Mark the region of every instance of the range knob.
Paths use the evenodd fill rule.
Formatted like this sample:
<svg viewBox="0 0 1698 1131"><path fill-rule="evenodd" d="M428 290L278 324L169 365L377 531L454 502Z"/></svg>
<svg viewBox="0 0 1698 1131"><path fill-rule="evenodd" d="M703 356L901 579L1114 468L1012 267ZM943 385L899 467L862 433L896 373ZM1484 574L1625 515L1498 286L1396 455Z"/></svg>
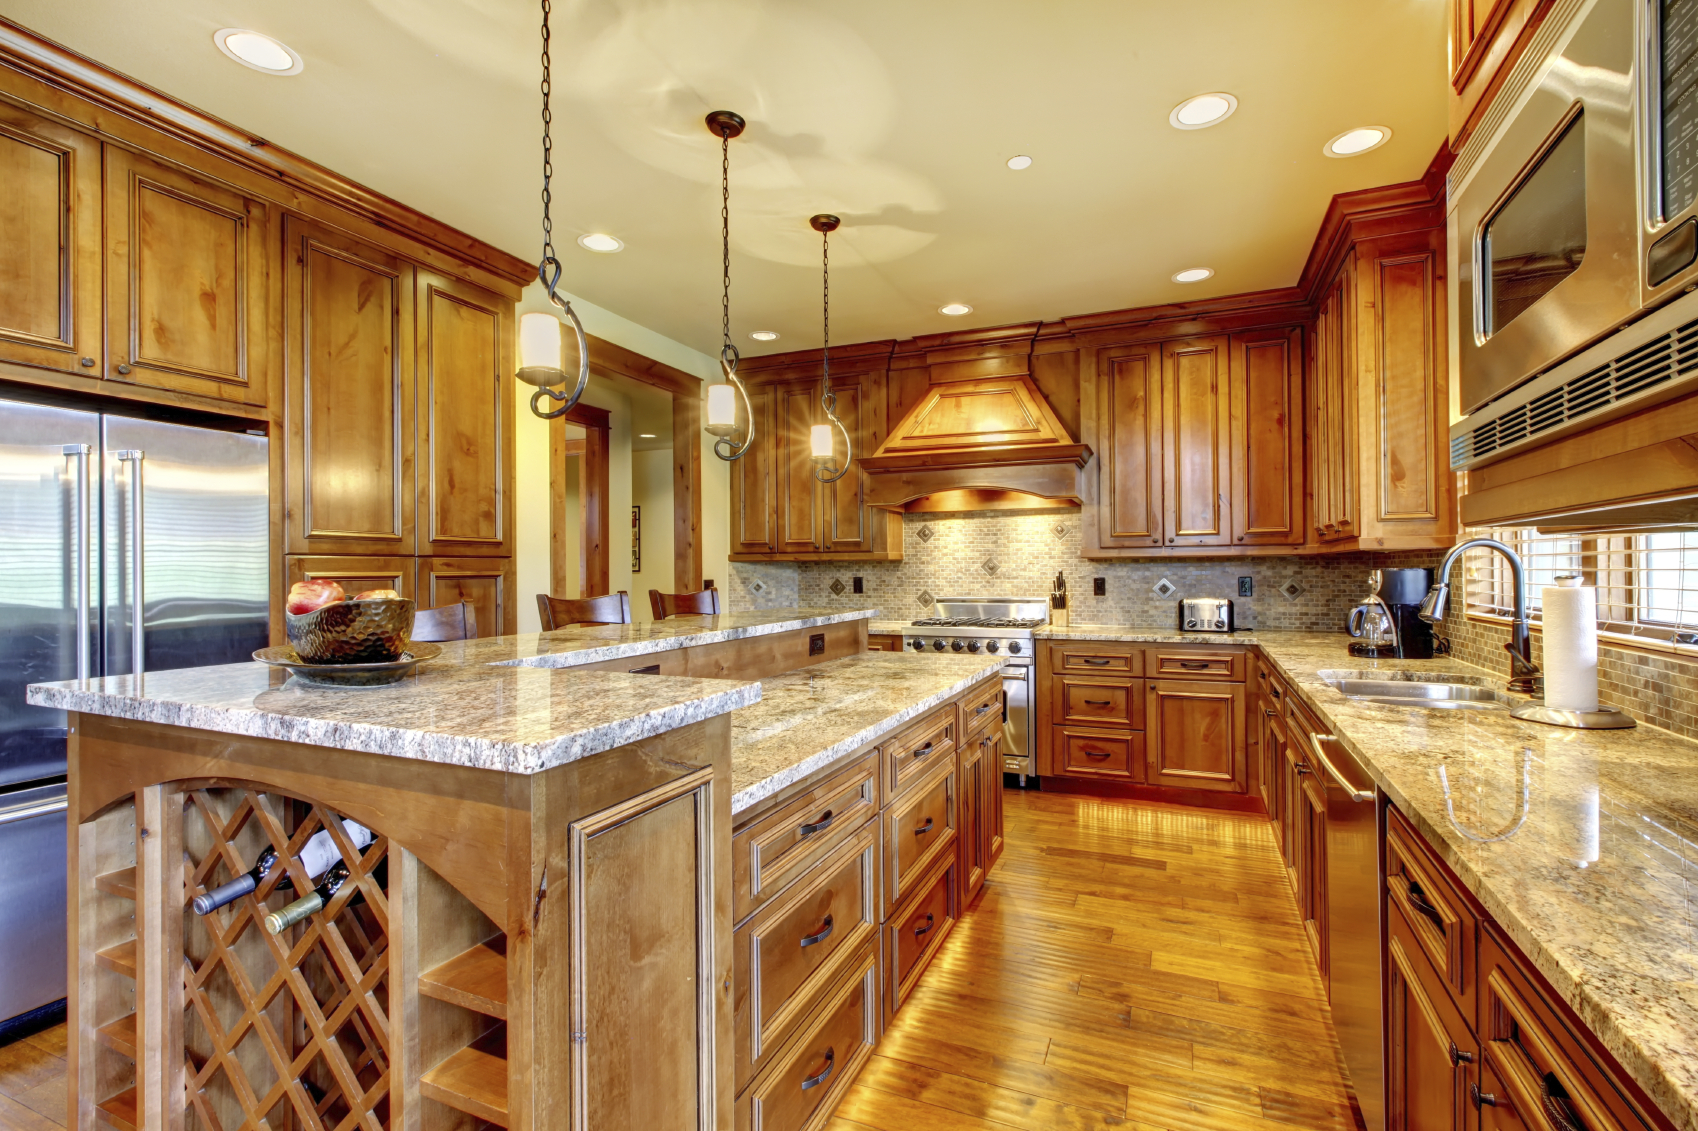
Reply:
<svg viewBox="0 0 1698 1131"><path fill-rule="evenodd" d="M964 650L965 646L964 642L960 639L953 639L950 644L951 650L958 653Z"/></svg>
<svg viewBox="0 0 1698 1131"><path fill-rule="evenodd" d="M981 643L978 639L972 639L967 642L967 651L970 653L976 653L980 651Z"/></svg>
<svg viewBox="0 0 1698 1131"><path fill-rule="evenodd" d="M1010 641L1008 644L1008 650L1010 654L1018 654L1024 649L1020 641Z"/></svg>
<svg viewBox="0 0 1698 1131"><path fill-rule="evenodd" d="M1188 629L1196 629L1198 626L1198 622L1194 619L1187 619L1184 626Z"/></svg>
<svg viewBox="0 0 1698 1131"><path fill-rule="evenodd" d="M1001 646L999 641L993 639L988 642L985 647L988 652L993 654L999 651Z"/></svg>
<svg viewBox="0 0 1698 1131"><path fill-rule="evenodd" d="M914 637L909 642L912 649L916 651L923 651L925 647L925 642L923 638L918 637Z"/></svg>
<svg viewBox="0 0 1698 1131"><path fill-rule="evenodd" d="M940 638L932 640L932 646L934 650L940 652L944 650L946 646L945 641Z"/></svg>

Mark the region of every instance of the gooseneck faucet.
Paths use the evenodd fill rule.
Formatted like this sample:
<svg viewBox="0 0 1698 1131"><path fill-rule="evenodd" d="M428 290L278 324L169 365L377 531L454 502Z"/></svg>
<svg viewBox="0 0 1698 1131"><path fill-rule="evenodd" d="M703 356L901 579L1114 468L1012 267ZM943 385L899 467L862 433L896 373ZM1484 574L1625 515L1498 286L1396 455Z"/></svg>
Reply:
<svg viewBox="0 0 1698 1131"><path fill-rule="evenodd" d="M1449 552L1435 578L1434 584L1421 605L1418 616L1435 626L1444 620L1450 590L1447 581L1454 564L1468 549L1482 547L1496 550L1506 558L1511 568L1514 599L1511 639L1504 647L1510 654L1511 677L1508 682L1509 690L1537 697L1542 695L1543 680L1541 669L1532 662L1527 607L1527 595L1524 565L1518 554L1508 545L1493 539L1480 538L1463 541Z"/></svg>

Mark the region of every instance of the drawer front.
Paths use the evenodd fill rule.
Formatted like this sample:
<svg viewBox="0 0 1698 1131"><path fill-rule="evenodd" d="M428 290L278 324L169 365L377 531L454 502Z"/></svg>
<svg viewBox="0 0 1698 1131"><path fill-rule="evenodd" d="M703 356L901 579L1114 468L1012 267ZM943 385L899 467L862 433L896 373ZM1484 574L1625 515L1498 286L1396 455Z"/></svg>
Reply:
<svg viewBox="0 0 1698 1131"><path fill-rule="evenodd" d="M780 1051L769 1068L737 1099L735 1124L739 1131L810 1131L824 1123L870 1055L879 1035L879 991L875 944L859 951L851 974L832 988L801 1033Z"/></svg>
<svg viewBox="0 0 1698 1131"><path fill-rule="evenodd" d="M1474 1019L1479 922L1468 900L1451 880L1422 837L1395 808L1388 809L1385 852L1386 882L1389 900L1400 908L1426 957L1446 985L1458 1007L1469 1019Z"/></svg>
<svg viewBox="0 0 1698 1131"><path fill-rule="evenodd" d="M1197 649L1166 649L1153 652L1150 674L1152 678L1219 680L1241 682L1245 681L1245 653Z"/></svg>
<svg viewBox="0 0 1698 1131"><path fill-rule="evenodd" d="M890 797L894 797L925 776L930 769L941 762L949 762L954 750L956 708L951 704L934 712L917 724L908 728L885 745L885 759L889 768L886 779Z"/></svg>
<svg viewBox="0 0 1698 1131"><path fill-rule="evenodd" d="M886 837L885 845L887 874L886 908L898 904L910 894L919 876L941 855L953 850L957 820L957 775L952 765L940 764L939 772L927 777L907 796L892 804L885 817Z"/></svg>
<svg viewBox="0 0 1698 1131"><path fill-rule="evenodd" d="M1061 723L1100 726L1121 726L1142 730L1144 726L1144 707L1141 681L1122 679L1094 679L1076 676L1057 676L1052 680L1054 720Z"/></svg>
<svg viewBox="0 0 1698 1131"><path fill-rule="evenodd" d="M1058 726L1054 728L1059 773L1071 776L1107 778L1131 782L1142 782L1145 759L1144 737L1141 732L1117 731L1100 731Z"/></svg>
<svg viewBox="0 0 1698 1131"><path fill-rule="evenodd" d="M1050 646L1050 665L1053 672L1060 673L1096 674L1112 673L1124 676L1139 676L1143 674L1143 649L1136 646L1094 642Z"/></svg>
<svg viewBox="0 0 1698 1131"><path fill-rule="evenodd" d="M928 873L915 895L890 916L885 925L886 994L892 1016L907 999L954 924L958 914L955 861L943 860Z"/></svg>
<svg viewBox="0 0 1698 1131"><path fill-rule="evenodd" d="M812 866L854 835L879 812L878 754L874 752L735 833L732 840L733 920L739 922L786 888Z"/></svg>
<svg viewBox="0 0 1698 1131"><path fill-rule="evenodd" d="M849 957L876 938L880 916L877 899L879 832L875 824L866 826L843 850L822 861L796 884L737 929L734 936L735 978L736 1067L738 1088L758 1073L791 1034L803 1023L819 991L836 981Z"/></svg>
<svg viewBox="0 0 1698 1131"><path fill-rule="evenodd" d="M964 732L971 738L995 723L1001 723L1003 695L1000 677L989 680L974 690L961 701L961 725Z"/></svg>

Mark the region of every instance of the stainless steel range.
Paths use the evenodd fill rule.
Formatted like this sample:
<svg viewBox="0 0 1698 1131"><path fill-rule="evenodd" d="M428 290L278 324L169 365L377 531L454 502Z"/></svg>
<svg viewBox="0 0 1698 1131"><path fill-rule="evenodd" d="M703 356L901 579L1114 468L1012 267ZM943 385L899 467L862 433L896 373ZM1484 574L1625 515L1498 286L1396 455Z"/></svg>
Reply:
<svg viewBox="0 0 1698 1131"><path fill-rule="evenodd" d="M920 619L902 629L905 650L914 653L952 653L989 655L1003 658L1004 716L1004 771L1027 776L1033 774L1032 749L1032 692L1034 685L1034 629L1048 624L1048 601L1043 598L966 598L938 598L933 616Z"/></svg>

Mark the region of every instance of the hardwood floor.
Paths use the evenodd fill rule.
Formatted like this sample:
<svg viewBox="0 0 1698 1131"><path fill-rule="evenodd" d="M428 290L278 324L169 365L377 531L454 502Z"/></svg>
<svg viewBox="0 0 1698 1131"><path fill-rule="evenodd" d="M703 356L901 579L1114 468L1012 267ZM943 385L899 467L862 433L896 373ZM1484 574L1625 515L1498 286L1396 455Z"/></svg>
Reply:
<svg viewBox="0 0 1698 1131"><path fill-rule="evenodd" d="M829 1131L965 1131L1011 1127L1191 1131L1350 1131L1356 1123L1323 991L1265 818L1158 804L1009 790L1006 796L1007 846L981 897L959 924L828 1125Z"/></svg>
<svg viewBox="0 0 1698 1131"><path fill-rule="evenodd" d="M67 1108L66 1046L67 1036L66 1026L62 1023L0 1047L0 1131L57 1131L64 1127Z"/></svg>

